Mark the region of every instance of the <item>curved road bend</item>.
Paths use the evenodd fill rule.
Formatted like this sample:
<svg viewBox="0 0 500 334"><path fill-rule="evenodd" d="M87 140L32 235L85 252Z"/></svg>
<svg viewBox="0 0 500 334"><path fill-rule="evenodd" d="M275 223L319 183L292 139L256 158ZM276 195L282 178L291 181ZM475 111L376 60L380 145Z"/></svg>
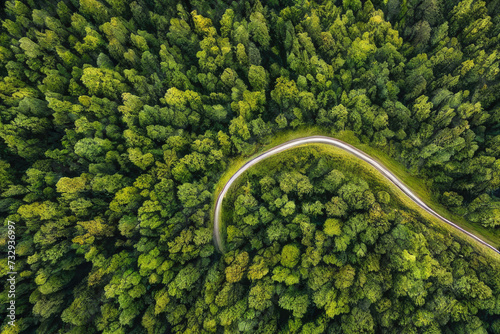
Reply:
<svg viewBox="0 0 500 334"><path fill-rule="evenodd" d="M334 138L323 136L309 136L288 141L272 148L266 151L249 161L244 165L231 177L217 197L214 215L214 239L216 246L220 252L224 252L224 250L220 228L220 222L222 207L222 202L227 192L236 179L251 167L263 160L271 156L289 149L305 144L310 144L315 143L332 145L348 152L368 163L378 170L381 174L399 188L399 189L424 210L441 220L493 250L500 255L500 251L475 235L465 230L451 221L438 214L426 204L406 186L391 172L385 167L373 159L368 155L362 151L340 140Z"/></svg>

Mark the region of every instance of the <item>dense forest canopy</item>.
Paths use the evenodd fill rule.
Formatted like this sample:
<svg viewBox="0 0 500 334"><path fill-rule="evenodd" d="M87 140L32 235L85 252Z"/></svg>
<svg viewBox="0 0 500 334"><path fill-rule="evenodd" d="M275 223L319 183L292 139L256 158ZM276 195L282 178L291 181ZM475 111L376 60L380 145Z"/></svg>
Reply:
<svg viewBox="0 0 500 334"><path fill-rule="evenodd" d="M473 265L486 260L474 252L468 242L451 237L442 226L424 223L417 212L406 209L402 200L369 169L357 166L358 161L333 153L331 148L316 147L294 149L260 163L259 167L246 172L239 181L239 186L232 189L224 206L227 235L225 281L222 291L229 294L236 289L241 299L247 298L248 307L259 314L278 308L282 310L273 321L259 322L261 316L246 318L247 314L234 312L233 322L243 317L243 328L268 327L270 333L281 329L285 332L319 333L327 331L332 333L401 332L483 332L487 329L496 333L500 324L495 306L490 310L478 311L474 317L460 317L462 303L470 306L488 299L498 301L498 292L489 287L497 285L496 278L480 280L478 276L499 271L498 261L491 265ZM224 306L220 294L215 299L215 305ZM465 281L469 295L461 294Z"/></svg>
<svg viewBox="0 0 500 334"><path fill-rule="evenodd" d="M8 0L0 11L0 207L3 222L0 244L6 250L8 221L16 222L16 326L8 326L2 305L3 332L71 333L260 332L365 332L500 333L500 273L497 259L486 257L448 233L432 227L393 201L393 195L346 168L338 168L319 156L284 167L271 175L256 174L236 190L244 195L233 198L234 214L229 207L228 242L232 250L223 256L215 252L210 221L215 187L233 158L247 156L278 132L312 126L332 134L350 130L360 141L390 155L429 186L444 206L471 222L489 229L491 235L500 236L500 41L500 1L387 0L283 1L63 0L55 1ZM7 279L7 259L2 256L0 276ZM5 288L0 295L3 305L9 302Z"/></svg>

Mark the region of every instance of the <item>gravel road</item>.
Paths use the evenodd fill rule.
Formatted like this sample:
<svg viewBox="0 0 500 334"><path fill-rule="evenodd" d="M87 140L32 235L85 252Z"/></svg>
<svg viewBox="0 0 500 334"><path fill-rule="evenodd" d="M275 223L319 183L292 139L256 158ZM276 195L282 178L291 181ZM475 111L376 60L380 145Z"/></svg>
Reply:
<svg viewBox="0 0 500 334"><path fill-rule="evenodd" d="M272 148L266 151L249 161L243 166L231 177L217 197L214 214L214 239L216 246L220 252L224 252L224 248L220 228L220 223L222 206L222 202L227 192L236 179L240 176L247 170L264 159L289 149L306 144L326 144L335 146L348 152L370 164L375 168L386 178L399 188L407 196L424 210L484 245L500 254L500 251L475 235L465 230L456 224L440 215L428 206L401 181L391 172L384 166L362 151L340 140L334 138L323 136L309 136L288 141Z"/></svg>

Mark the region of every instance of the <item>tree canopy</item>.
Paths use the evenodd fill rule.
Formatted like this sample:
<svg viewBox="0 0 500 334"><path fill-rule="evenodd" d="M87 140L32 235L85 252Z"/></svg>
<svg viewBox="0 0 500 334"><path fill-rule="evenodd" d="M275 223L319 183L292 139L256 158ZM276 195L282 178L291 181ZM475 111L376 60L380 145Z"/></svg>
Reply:
<svg viewBox="0 0 500 334"><path fill-rule="evenodd" d="M2 307L2 333L140 333L263 332L332 333L387 332L500 333L498 261L473 245L426 221L399 201L396 195L353 164L345 164L320 150L287 155L267 173L258 168L228 195L224 211L227 254L216 254L212 238L211 210L219 181L233 161L250 156L282 134L305 129L349 139L392 159L430 189L432 198L493 240L500 239L500 170L499 45L500 7L496 1L382 0L273 1L73 0L10 0L0 5L0 245L8 247L8 221L16 223L16 327L9 326L6 307ZM2 256L2 305L8 305L7 258Z"/></svg>

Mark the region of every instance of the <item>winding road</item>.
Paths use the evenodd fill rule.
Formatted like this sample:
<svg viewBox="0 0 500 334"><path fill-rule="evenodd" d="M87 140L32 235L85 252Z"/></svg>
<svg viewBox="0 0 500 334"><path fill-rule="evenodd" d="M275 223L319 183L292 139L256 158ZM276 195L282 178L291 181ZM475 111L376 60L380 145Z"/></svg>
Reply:
<svg viewBox="0 0 500 334"><path fill-rule="evenodd" d="M220 223L223 199L233 183L247 170L261 161L274 155L292 148L306 144L323 144L332 145L348 152L368 163L378 170L382 175L396 186L414 202L426 211L440 220L448 224L496 252L500 254L499 250L475 235L465 230L456 224L440 215L427 205L391 172L384 166L362 151L349 144L334 138L323 136L309 136L288 141L272 148L266 151L249 161L244 165L231 177L217 197L214 212L214 239L216 246L220 252L224 253L224 247L220 229Z"/></svg>

